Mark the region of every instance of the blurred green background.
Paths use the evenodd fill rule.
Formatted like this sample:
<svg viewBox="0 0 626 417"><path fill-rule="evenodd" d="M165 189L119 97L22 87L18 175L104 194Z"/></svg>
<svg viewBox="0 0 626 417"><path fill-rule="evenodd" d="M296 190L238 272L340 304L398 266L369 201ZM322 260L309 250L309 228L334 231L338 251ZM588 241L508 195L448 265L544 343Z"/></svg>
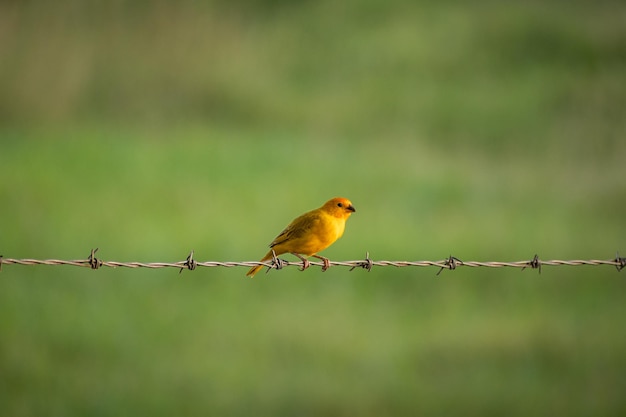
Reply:
<svg viewBox="0 0 626 417"><path fill-rule="evenodd" d="M101 259L123 261L180 261L194 248L197 261L243 261L260 259L273 237L294 217L338 195L350 198L357 209L340 241L323 253L333 260L362 259L368 250L374 260L440 260L451 254L463 260L518 261L539 254L542 259L607 259L626 249L626 140L626 3L619 1L438 2L390 1L133 1L9 1L0 3L0 252L5 258L84 259L95 246ZM375 268L371 272L335 267L322 274L318 267L302 272L293 267L247 279L243 268L133 270L4 265L0 274L0 414L7 416L269 415L379 416L384 415L624 415L626 411L626 295L624 275L611 267L544 267L541 274L531 270L461 268L436 276L436 268Z"/></svg>

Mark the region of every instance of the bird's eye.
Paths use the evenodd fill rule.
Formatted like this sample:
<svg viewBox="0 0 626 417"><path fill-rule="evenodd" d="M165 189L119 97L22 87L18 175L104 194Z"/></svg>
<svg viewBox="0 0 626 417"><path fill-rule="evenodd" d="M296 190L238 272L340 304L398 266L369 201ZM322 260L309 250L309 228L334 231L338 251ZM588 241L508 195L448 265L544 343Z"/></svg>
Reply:
<svg viewBox="0 0 626 417"><path fill-rule="evenodd" d="M343 207L343 204L342 203L338 203L337 206L339 207Z"/></svg>

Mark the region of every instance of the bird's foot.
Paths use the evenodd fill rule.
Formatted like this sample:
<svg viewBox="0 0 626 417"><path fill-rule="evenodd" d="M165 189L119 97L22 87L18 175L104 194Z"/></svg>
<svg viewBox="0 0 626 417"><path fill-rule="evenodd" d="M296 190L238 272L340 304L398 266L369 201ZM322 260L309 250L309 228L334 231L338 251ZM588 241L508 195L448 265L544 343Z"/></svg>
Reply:
<svg viewBox="0 0 626 417"><path fill-rule="evenodd" d="M329 259L321 256L316 255L312 255L315 257L321 260L322 260L323 264L322 268L322 272L324 272L330 268L330 263Z"/></svg>
<svg viewBox="0 0 626 417"><path fill-rule="evenodd" d="M299 271L303 271L310 267L310 264L308 260L304 257L296 253L291 253L295 256L302 260L302 266Z"/></svg>
<svg viewBox="0 0 626 417"><path fill-rule="evenodd" d="M310 262L306 259L302 259L302 262L303 264L300 270L303 271L308 268L310 267Z"/></svg>

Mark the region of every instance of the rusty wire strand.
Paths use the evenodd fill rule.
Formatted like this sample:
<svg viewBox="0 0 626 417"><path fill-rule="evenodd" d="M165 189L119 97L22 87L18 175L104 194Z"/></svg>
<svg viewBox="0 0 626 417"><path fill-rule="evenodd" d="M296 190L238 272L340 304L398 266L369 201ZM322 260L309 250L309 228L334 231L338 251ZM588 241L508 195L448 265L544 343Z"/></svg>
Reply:
<svg viewBox="0 0 626 417"><path fill-rule="evenodd" d="M588 265L593 266L606 265L615 266L619 272L626 267L626 258L620 257L618 252L615 258L604 260L540 260L537 254L532 260L508 262L492 261L488 262L472 261L463 261L453 256L437 261L392 261L384 260L374 261L370 258L367 252L365 260L330 261L330 266L339 266L350 267L350 271L356 268L362 268L369 271L374 267L435 267L440 268L438 275L445 269L454 270L460 267L482 267L497 268L508 267L525 269L527 268L538 269L540 273L543 265L553 266L577 266ZM280 259L275 256L269 262L249 261L237 261L229 262L211 261L199 262L193 259L194 252L192 251L185 261L171 262L130 262L104 261L95 257L98 248L92 249L88 258L81 260L65 260L49 259L45 260L29 259L16 259L0 257L0 271L2 271L2 265L67 265L97 269L101 267L149 268L153 269L162 268L179 268L181 273L183 269L194 270L198 267L244 267L249 268L260 265L273 269L281 269L287 266L294 266L303 267L303 261L289 261ZM309 265L323 267L325 263L309 261Z"/></svg>

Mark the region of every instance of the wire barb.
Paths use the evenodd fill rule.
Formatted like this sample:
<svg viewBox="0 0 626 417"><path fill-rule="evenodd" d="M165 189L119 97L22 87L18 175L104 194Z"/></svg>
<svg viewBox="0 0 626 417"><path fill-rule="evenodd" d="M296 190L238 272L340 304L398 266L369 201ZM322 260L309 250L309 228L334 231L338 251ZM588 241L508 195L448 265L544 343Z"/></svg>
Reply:
<svg viewBox="0 0 626 417"><path fill-rule="evenodd" d="M541 273L541 269L542 263L539 258L537 253L535 254L532 260L528 261L526 264L526 266L522 267L521 271L522 271L528 267L530 267L533 269L538 269L540 275Z"/></svg>
<svg viewBox="0 0 626 417"><path fill-rule="evenodd" d="M95 253L100 249L98 248L94 249L92 249L90 254L88 258L88 262L91 268L95 270L99 268L99 267L103 265L103 261L100 260L95 257Z"/></svg>
<svg viewBox="0 0 626 417"><path fill-rule="evenodd" d="M439 276L443 269L447 268L447 269L451 270L455 270L458 265L463 265L463 262L459 259L450 255L449 258L444 261L444 266L441 267L441 268L436 275Z"/></svg>
<svg viewBox="0 0 626 417"><path fill-rule="evenodd" d="M2 271L2 267L3 255L0 255L0 272Z"/></svg>
<svg viewBox="0 0 626 417"><path fill-rule="evenodd" d="M186 268L192 271L196 269L197 265L197 262L193 259L194 251L192 249L186 260L183 264L183 267L180 268L179 275Z"/></svg>
<svg viewBox="0 0 626 417"><path fill-rule="evenodd" d="M615 260L616 264L616 268L618 271L619 272L626 267L626 258L622 257L619 256L619 252L616 252L616 256ZM2 259L0 255L0 257L0 267Z"/></svg>
<svg viewBox="0 0 626 417"><path fill-rule="evenodd" d="M279 270L281 269L288 264L287 262L277 257L275 252L272 248L272 256L271 265L266 271L266 275L271 269L275 269Z"/></svg>
<svg viewBox="0 0 626 417"><path fill-rule="evenodd" d="M366 255L365 260L361 261L357 261L354 266L351 267L349 271L351 271L358 267L363 268L367 270L367 272L370 272L374 264L372 260L372 259L369 258L369 252L366 252Z"/></svg>

